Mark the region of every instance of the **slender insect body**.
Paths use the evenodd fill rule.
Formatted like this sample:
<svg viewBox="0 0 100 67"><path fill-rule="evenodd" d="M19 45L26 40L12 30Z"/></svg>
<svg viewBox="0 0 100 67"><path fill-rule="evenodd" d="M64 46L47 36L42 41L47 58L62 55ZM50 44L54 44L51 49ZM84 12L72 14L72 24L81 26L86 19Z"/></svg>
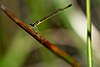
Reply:
<svg viewBox="0 0 100 67"><path fill-rule="evenodd" d="M54 11L54 12L40 20L35 22L36 23L30 24L31 28L33 28L37 26L41 23L51 18L60 13L64 10L72 5L73 4L68 5L67 7L58 9Z"/></svg>

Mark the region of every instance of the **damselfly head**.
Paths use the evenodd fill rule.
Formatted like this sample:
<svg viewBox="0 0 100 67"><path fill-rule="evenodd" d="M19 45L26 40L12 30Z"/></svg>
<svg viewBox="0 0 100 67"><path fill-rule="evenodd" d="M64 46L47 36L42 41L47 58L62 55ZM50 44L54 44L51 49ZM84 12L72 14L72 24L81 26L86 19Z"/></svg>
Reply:
<svg viewBox="0 0 100 67"><path fill-rule="evenodd" d="M32 28L37 26L37 25L41 23L40 21L36 21L36 22L32 24L32 22L30 25Z"/></svg>
<svg viewBox="0 0 100 67"><path fill-rule="evenodd" d="M34 27L34 24L30 23L32 24L29 24L29 27L32 28Z"/></svg>
<svg viewBox="0 0 100 67"><path fill-rule="evenodd" d="M38 28L33 24L30 24L29 26L30 28L36 30L34 31L38 32Z"/></svg>

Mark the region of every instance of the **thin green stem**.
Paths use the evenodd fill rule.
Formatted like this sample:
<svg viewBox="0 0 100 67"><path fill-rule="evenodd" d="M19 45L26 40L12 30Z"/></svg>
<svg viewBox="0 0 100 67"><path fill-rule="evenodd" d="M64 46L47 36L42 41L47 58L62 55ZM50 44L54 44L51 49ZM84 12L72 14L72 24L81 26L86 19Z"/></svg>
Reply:
<svg viewBox="0 0 100 67"><path fill-rule="evenodd" d="M91 22L91 18L90 5L90 0L86 0L86 7L87 11L86 9L87 15L87 51L88 63L88 67L93 67L93 63L92 50L92 45L91 32L91 27L92 23Z"/></svg>

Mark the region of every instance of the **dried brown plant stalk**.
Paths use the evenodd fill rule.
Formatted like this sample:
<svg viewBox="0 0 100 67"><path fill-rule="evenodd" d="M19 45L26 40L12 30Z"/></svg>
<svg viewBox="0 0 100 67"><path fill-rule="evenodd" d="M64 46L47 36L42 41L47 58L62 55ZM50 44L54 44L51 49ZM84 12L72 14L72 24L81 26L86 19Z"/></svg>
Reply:
<svg viewBox="0 0 100 67"><path fill-rule="evenodd" d="M51 43L42 36L33 30L29 27L24 24L25 23L16 17L16 16L9 12L5 6L1 4L0 7L3 12L8 16L10 17L8 18L10 18L19 26L23 29L34 38L39 42L41 43L41 45L45 46L47 48L58 56L60 57L69 63L74 67L80 67L80 63L74 58L67 53L63 51L59 48Z"/></svg>

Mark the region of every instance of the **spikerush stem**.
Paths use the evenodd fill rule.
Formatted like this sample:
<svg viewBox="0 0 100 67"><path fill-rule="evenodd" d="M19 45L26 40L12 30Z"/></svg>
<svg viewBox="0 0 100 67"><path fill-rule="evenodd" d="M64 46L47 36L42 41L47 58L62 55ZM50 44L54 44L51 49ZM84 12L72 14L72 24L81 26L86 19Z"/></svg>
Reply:
<svg viewBox="0 0 100 67"><path fill-rule="evenodd" d="M69 63L74 67L81 67L79 62L74 58L67 53L61 50L61 49L54 45L50 42L47 40L42 36L35 31L33 30L29 27L24 24L24 22L19 19L14 15L8 11L6 7L4 5L0 5L0 7L9 18L10 18L18 25L29 34L33 37L44 46L54 53L58 56L62 58L64 60Z"/></svg>
<svg viewBox="0 0 100 67"><path fill-rule="evenodd" d="M88 63L88 67L93 67L93 63L92 50L92 40L91 35L92 31L91 28L92 30L91 26L92 28L91 17L91 13L90 4L90 0L86 0L86 6L87 18L87 53Z"/></svg>

